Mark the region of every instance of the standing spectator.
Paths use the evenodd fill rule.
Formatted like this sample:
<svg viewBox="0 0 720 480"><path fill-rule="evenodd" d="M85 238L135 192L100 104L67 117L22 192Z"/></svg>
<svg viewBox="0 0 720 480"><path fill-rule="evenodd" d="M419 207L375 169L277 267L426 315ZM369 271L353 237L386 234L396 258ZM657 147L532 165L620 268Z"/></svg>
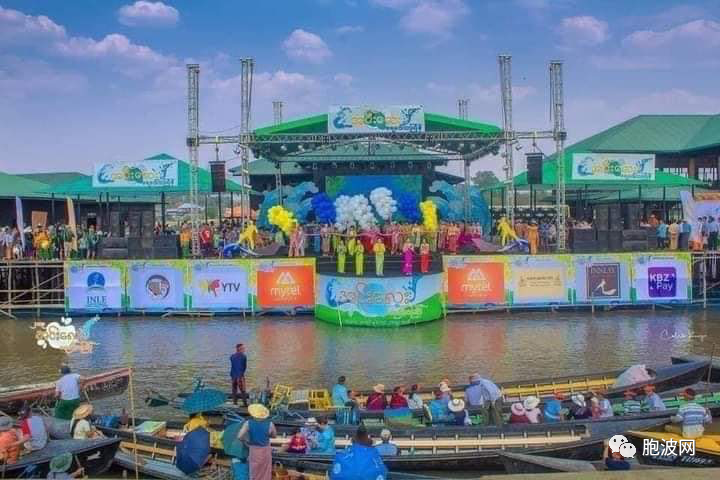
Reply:
<svg viewBox="0 0 720 480"><path fill-rule="evenodd" d="M237 406L237 395L239 389L244 406L248 405L247 400L247 396L245 388L245 374L247 367L247 359L245 352L244 345L239 342L236 346L236 352L230 357L231 369L230 375L232 382L232 393L233 403Z"/></svg>
<svg viewBox="0 0 720 480"><path fill-rule="evenodd" d="M78 230L78 258L83 259L87 258L88 251L87 246L87 233L82 228Z"/></svg>
<svg viewBox="0 0 720 480"><path fill-rule="evenodd" d="M708 219L708 248L712 251L717 250L718 244L718 234L720 230L718 223L711 215Z"/></svg>
<svg viewBox="0 0 720 480"><path fill-rule="evenodd" d="M59 399L55 407L55 417L64 420L71 420L74 410L79 407L81 402L80 395L80 380L81 378L79 374L72 373L68 366L63 366L60 371L63 376L57 381L56 388L56 395Z"/></svg>
<svg viewBox="0 0 720 480"><path fill-rule="evenodd" d="M87 259L95 259L97 254L98 241L98 233L96 230L95 225L90 225L90 226L87 232Z"/></svg>
<svg viewBox="0 0 720 480"><path fill-rule="evenodd" d="M657 246L660 250L666 248L666 244L668 235L668 225L661 219L659 222L657 229Z"/></svg>
<svg viewBox="0 0 720 480"><path fill-rule="evenodd" d="M66 225L62 232L63 251L63 255L65 259L71 259L73 252L73 241L75 237L74 233L72 229L69 225Z"/></svg>
<svg viewBox="0 0 720 480"><path fill-rule="evenodd" d="M703 216L698 219L700 226L700 238L701 243L700 250L707 250L708 240L708 232L707 217Z"/></svg>
<svg viewBox="0 0 720 480"><path fill-rule="evenodd" d="M679 248L682 250L689 250L689 241L692 232L692 228L689 222L686 219L682 221L681 227L680 240Z"/></svg>
<svg viewBox="0 0 720 480"><path fill-rule="evenodd" d="M670 222L668 227L669 245L670 250L676 250L678 249L680 230L681 232L680 226L680 222L679 221L675 222Z"/></svg>

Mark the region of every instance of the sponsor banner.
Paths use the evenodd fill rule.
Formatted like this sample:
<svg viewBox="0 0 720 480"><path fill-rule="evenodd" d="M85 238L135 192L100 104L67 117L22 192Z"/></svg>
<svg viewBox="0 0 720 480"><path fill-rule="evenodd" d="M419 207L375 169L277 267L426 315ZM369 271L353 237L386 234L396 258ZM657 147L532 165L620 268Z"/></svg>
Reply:
<svg viewBox="0 0 720 480"><path fill-rule="evenodd" d="M439 319L443 313L441 290L442 286L442 273L422 276L371 278L318 275L316 287L316 317L321 320L342 325L391 326L416 323Z"/></svg>
<svg viewBox="0 0 720 480"><path fill-rule="evenodd" d="M599 153L574 153L572 157L572 180L590 181L594 180L607 181L627 180L632 181L651 181L655 179L655 154L621 154Z"/></svg>
<svg viewBox="0 0 720 480"><path fill-rule="evenodd" d="M569 303L567 280L567 265L560 256L552 257L513 256L510 260L511 278L513 304L535 304L558 303Z"/></svg>
<svg viewBox="0 0 720 480"><path fill-rule="evenodd" d="M659 254L655 255L639 255L634 258L634 284L637 301L643 301L663 302L670 301L685 301L691 299L690 255L686 254L664 255Z"/></svg>
<svg viewBox="0 0 720 480"><path fill-rule="evenodd" d="M124 286L124 271L126 267L124 262L101 262L95 263L74 262L66 264L65 269L67 273L66 282L66 303L69 310L76 311L97 312L122 310L123 306Z"/></svg>
<svg viewBox="0 0 720 480"><path fill-rule="evenodd" d="M198 261L190 264L191 274L192 309L220 311L243 310L247 309L249 304L248 298L249 264L242 261Z"/></svg>
<svg viewBox="0 0 720 480"><path fill-rule="evenodd" d="M367 105L356 106L351 105L337 105L329 107L328 122L328 133L368 133L391 132L425 132L424 110L422 106L416 105L377 106Z"/></svg>
<svg viewBox="0 0 720 480"><path fill-rule="evenodd" d="M575 271L575 290L577 303L625 303L631 301L630 262L632 256L624 255L599 255L585 256L577 255L572 258Z"/></svg>
<svg viewBox="0 0 720 480"><path fill-rule="evenodd" d="M149 187L163 187L178 186L178 178L179 164L177 160L145 160L134 162L100 163L94 165L92 185L97 188L126 188Z"/></svg>
<svg viewBox="0 0 720 480"><path fill-rule="evenodd" d="M144 262L130 263L128 273L128 284L129 308L139 310L179 310L185 308L184 291L184 282L186 263L182 261L166 261L162 263Z"/></svg>
<svg viewBox="0 0 720 480"><path fill-rule="evenodd" d="M260 261L257 268L257 295L260 308L295 307L313 307L315 291L314 286L315 269L313 265L286 265L272 261Z"/></svg>
<svg viewBox="0 0 720 480"><path fill-rule="evenodd" d="M454 305L499 304L505 304L505 263L500 261L494 261L480 262L450 262L447 266L447 282L448 303Z"/></svg>

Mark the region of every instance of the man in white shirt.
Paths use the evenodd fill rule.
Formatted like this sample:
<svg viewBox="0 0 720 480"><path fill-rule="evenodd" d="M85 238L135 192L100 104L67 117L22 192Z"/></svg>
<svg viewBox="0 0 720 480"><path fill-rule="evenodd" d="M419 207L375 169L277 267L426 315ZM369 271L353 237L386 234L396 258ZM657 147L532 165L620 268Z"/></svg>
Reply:
<svg viewBox="0 0 720 480"><path fill-rule="evenodd" d="M55 408L55 417L61 419L68 420L72 419L72 415L74 411L81 403L80 392L80 385L81 375L72 373L68 366L62 366L61 371L62 376L58 381L56 385L56 395L58 398Z"/></svg>

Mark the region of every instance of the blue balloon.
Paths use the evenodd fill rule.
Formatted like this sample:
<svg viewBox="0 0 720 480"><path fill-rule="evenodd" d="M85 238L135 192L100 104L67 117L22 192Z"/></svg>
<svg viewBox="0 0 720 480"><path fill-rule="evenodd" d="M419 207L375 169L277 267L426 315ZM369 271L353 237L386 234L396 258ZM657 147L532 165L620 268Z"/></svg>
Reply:
<svg viewBox="0 0 720 480"><path fill-rule="evenodd" d="M312 205L317 221L321 223L334 223L336 219L336 210L333 203L327 194L325 192L316 194L312 198Z"/></svg>
<svg viewBox="0 0 720 480"><path fill-rule="evenodd" d="M397 204L398 212L408 221L412 223L416 223L420 222L421 216L417 201L412 195L405 193L401 193L397 199Z"/></svg>

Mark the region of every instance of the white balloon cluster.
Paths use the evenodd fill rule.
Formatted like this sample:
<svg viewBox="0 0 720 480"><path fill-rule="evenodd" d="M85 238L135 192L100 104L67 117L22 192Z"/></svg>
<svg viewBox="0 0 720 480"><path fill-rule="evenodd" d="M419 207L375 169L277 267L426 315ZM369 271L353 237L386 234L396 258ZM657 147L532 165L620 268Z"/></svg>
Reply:
<svg viewBox="0 0 720 480"><path fill-rule="evenodd" d="M351 226L357 226L363 229L368 229L375 225L376 220L371 207L366 197L362 195L356 195L352 197L341 195L336 199L334 203L336 210L336 228L343 231L348 229Z"/></svg>
<svg viewBox="0 0 720 480"><path fill-rule="evenodd" d="M393 213L397 211L397 202L392 197L392 193L388 188L382 187L378 187L371 191L370 196L370 201L375 208L379 216L384 220L389 220Z"/></svg>

